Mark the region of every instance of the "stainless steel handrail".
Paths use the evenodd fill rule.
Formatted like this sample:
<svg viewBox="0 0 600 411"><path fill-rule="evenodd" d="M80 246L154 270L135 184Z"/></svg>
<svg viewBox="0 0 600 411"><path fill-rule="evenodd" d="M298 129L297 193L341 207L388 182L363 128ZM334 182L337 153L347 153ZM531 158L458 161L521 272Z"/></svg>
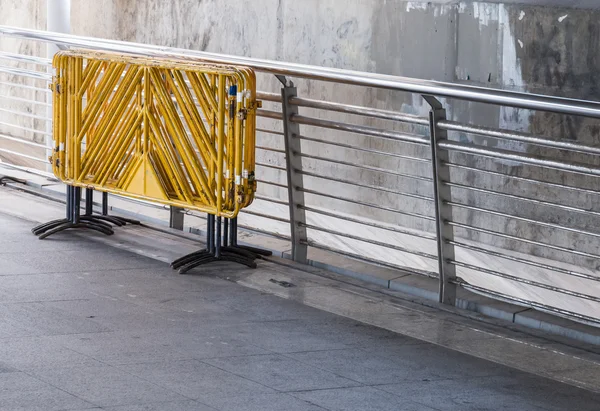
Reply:
<svg viewBox="0 0 600 411"><path fill-rule="evenodd" d="M501 90L495 90L479 87L379 74L369 73L299 64L235 56L137 43L62 34L0 25L0 34L76 47L83 47L93 49L100 49L139 55L160 56L174 56L186 58L198 58L206 61L247 66L259 71L279 75L298 76L302 78L394 90L426 95L437 96L529 109L600 118L600 103L588 101Z"/></svg>

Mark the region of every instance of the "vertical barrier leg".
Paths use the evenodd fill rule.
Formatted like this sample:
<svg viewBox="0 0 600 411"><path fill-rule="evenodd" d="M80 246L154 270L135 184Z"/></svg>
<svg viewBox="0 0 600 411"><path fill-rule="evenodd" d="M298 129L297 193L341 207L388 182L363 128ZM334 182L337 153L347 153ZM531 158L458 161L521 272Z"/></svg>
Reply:
<svg viewBox="0 0 600 411"><path fill-rule="evenodd" d="M215 252L215 257L220 259L221 255L221 244L222 238L221 234L222 224L222 217L218 216L216 220L217 220L216 225L216 231Z"/></svg>
<svg viewBox="0 0 600 411"><path fill-rule="evenodd" d="M184 218L183 209L178 207L170 206L170 216L169 227L175 229L179 230L183 230L184 224Z"/></svg>
<svg viewBox="0 0 600 411"><path fill-rule="evenodd" d="M450 171L448 166L449 158L448 150L439 149L438 142L447 139L447 132L437 127L438 121L446 119L446 112L441 103L432 96L423 96L431 107L430 116L430 129L434 195L435 204L436 226L439 267L439 301L444 304L455 305L456 299L456 266L450 262L455 260L455 253L454 246L448 243L454 239L453 227L447 223L452 220L452 207L446 203L451 201L451 188L443 183L450 180Z"/></svg>
<svg viewBox="0 0 600 411"><path fill-rule="evenodd" d="M73 213L72 220L73 224L79 224L80 220L80 216L81 196L81 188L79 187L74 187L73 190L73 207L72 211Z"/></svg>
<svg viewBox="0 0 600 411"><path fill-rule="evenodd" d="M108 193L104 192L102 194L102 215L107 216L108 214Z"/></svg>
<svg viewBox="0 0 600 411"><path fill-rule="evenodd" d="M302 163L300 155L301 151L301 145L299 135L299 124L292 122L292 117L298 114L298 107L289 103L289 99L297 95L297 90L291 82L284 82L284 86L282 89L282 105L286 158L286 163L290 217L290 222L292 246L292 257L294 261L305 264L307 263L307 239L306 220L304 206L303 180L301 172L302 170Z"/></svg>
<svg viewBox="0 0 600 411"><path fill-rule="evenodd" d="M228 246L228 242L229 224L229 219L225 218L224 221L223 235L223 239L222 243L224 247Z"/></svg>
<svg viewBox="0 0 600 411"><path fill-rule="evenodd" d="M67 184L66 189L66 219L70 221L72 221L72 191L73 187Z"/></svg>
<svg viewBox="0 0 600 411"><path fill-rule="evenodd" d="M93 189L87 188L85 192L85 215L90 217L93 213Z"/></svg>

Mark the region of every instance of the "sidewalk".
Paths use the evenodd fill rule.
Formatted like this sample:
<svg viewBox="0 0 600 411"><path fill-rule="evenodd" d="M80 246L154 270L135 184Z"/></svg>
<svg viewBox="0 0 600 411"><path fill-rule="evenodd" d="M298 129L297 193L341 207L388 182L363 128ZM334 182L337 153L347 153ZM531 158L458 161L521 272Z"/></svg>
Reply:
<svg viewBox="0 0 600 411"><path fill-rule="evenodd" d="M319 310L223 279L229 277L252 287L259 279L293 272L267 262L254 271L227 264L214 265L187 276L178 276L163 262L129 253L70 232L41 242L29 233L32 223L0 213L0 410L24 409L29 410L259 410L361 410L598 410L599 394L540 377ZM426 335L436 311L422 313L382 305L378 316L393 321L407 321ZM334 305L338 288L326 277L309 287L301 287L303 278L293 278L299 286L287 290L297 301L316 298L309 288L317 288L321 298ZM472 342L472 332L467 326L463 337L450 322L446 334L465 344ZM565 357L563 362L540 363L536 366L570 373L571 360ZM525 362L532 361L529 345L520 352L507 353ZM481 332L480 340L493 337ZM501 353L507 346L494 347Z"/></svg>

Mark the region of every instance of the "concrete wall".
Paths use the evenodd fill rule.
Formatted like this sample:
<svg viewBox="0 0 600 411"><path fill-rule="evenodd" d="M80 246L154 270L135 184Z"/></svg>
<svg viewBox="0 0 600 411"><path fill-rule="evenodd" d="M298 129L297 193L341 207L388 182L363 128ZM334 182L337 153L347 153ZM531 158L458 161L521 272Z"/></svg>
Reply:
<svg viewBox="0 0 600 411"><path fill-rule="evenodd" d="M599 100L600 5L580 0L575 8L563 7L575 3L566 0L489 2L362 0L254 0L182 0L169 2L157 0L72 0L72 29L77 34L325 66ZM598 145L600 128L596 121L458 101L445 101L451 119L496 127L528 131L553 139L564 138ZM295 79L302 96L426 115L428 107L420 96ZM457 211L454 218L467 223L593 253L599 248L595 238L474 212ZM558 198L574 206L600 212L596 193L574 195L571 191L501 178L491 174L453 171L453 178L475 186L554 201ZM564 210L457 190L452 192L457 201L572 227L595 228L597 219ZM314 172L415 194L431 195L431 185L400 176L307 160L304 167ZM304 152L427 177L431 172L428 164L316 144L303 144ZM390 208L432 215L431 205L405 197L342 184L328 185L317 179L306 179L307 186ZM452 160L467 165L500 172L600 190L597 181L579 176L520 166L513 163L455 155ZM308 195L311 205L419 230L433 231L432 223L393 213ZM303 126L303 134L403 155L428 156L428 148ZM402 265L436 271L435 263L400 252L383 252L381 248L314 232L310 234L320 242L334 243L348 251ZM597 270L597 261L484 234L458 232L461 236L506 248L558 260ZM376 230L311 216L312 223L386 242L434 253L434 244ZM2 10L10 9L12 14L0 14L0 23L30 26L41 23L30 11L44 6L31 0L26 13L20 14L21 2L1 0ZM537 155L550 154L548 150L469 135L452 135L454 139L475 140L488 145ZM395 123L361 119L330 113L327 118L426 134L427 130ZM259 90L278 92L279 84L272 76L260 76ZM282 172L260 167L261 179L286 182ZM259 144L282 148L281 137L260 133ZM282 155L260 152L259 161L281 165L285 164ZM552 151L552 155L598 165L598 159ZM286 199L285 190L261 184L261 193ZM276 122L260 120L261 128L282 128ZM288 226L273 222L271 228L286 233ZM285 215L286 208L274 206L268 212ZM324 116L308 109L302 114ZM261 220L246 221L264 225L269 222Z"/></svg>
<svg viewBox="0 0 600 411"><path fill-rule="evenodd" d="M0 24L37 29L45 29L46 21L46 0L0 0ZM32 129L45 129L46 125L44 121L26 116L17 116L1 109L6 109L41 116L46 114L46 108L41 105L34 105L24 102L4 98L0 98L0 123L6 123L15 124ZM46 88L46 83L29 78L0 72L0 96L11 96L45 102L45 94L28 89L16 87L7 87L4 83L17 84ZM22 41L11 38L0 37L0 50L7 52L45 56L46 52L46 45L38 42ZM0 139L0 147L11 151L22 152L35 157L42 158L45 154L44 150L5 139ZM39 133L30 132L0 124L0 134L21 138L43 144L45 137ZM44 164L4 152L0 152L0 160L15 162L30 167L45 169ZM1 64L25 69L36 70L35 66L2 59Z"/></svg>

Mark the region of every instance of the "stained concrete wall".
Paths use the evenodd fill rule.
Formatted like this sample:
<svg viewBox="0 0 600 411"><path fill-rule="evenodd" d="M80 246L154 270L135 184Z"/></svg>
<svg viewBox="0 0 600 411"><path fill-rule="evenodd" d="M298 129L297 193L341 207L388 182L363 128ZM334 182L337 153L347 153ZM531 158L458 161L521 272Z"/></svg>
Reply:
<svg viewBox="0 0 600 411"><path fill-rule="evenodd" d="M12 137L21 138L43 144L45 137L39 133L7 126L1 123L14 124L28 128L45 130L46 125L44 121L27 116L17 116L2 109L21 112L33 115L45 116L46 108L40 104L35 105L25 102L0 97L0 134ZM0 0L0 24L37 29L45 29L46 21L46 0ZM45 102L45 94L29 89L6 86L6 83L46 88L47 83L29 78L0 72L0 96L12 96L29 100ZM0 37L0 51L45 56L46 47L43 43L19 40L14 38ZM45 153L43 149L25 145L6 139L0 139L0 147L11 151L24 152L28 155L40 158L44 157ZM16 163L30 167L45 169L44 164L4 152L0 152L0 160ZM1 64L30 70L41 69L30 64L23 64L8 60L1 60Z"/></svg>
<svg viewBox="0 0 600 411"><path fill-rule="evenodd" d="M567 0L503 2L340 0L266 0L246 1L232 0L176 1L144 0L72 0L73 34L102 37L294 62L566 96L598 99L600 24L600 12L593 2L579 1L576 8L564 7L576 4ZM452 119L496 127L535 132L546 137L572 139L590 144L598 144L600 129L596 121L458 101L444 101ZM429 108L420 96L318 82L295 80L302 96L426 115ZM457 211L454 217L466 223L514 233L536 240L593 252L598 248L593 238L480 213ZM471 185L554 201L559 197L575 206L597 211L598 197L592 193L573 195L571 191L503 179L492 175L455 171L452 176ZM456 199L474 205L578 227L589 227L596 220L568 211L457 190L452 192ZM431 195L431 185L399 176L306 160L305 167L312 171L416 194ZM306 143L305 152L392 170L398 173L430 174L429 164ZM341 184L331 187L319 180L307 179L307 185L365 202L431 215L431 205L412 199ZM599 190L596 180L489 159L475 159L456 155L453 161L514 175L578 185ZM311 204L404 227L432 231L432 223L368 207L309 196ZM404 155L428 156L427 149L328 130L302 126L302 134ZM596 261L484 234L459 232L460 236L596 269ZM492 146L533 154L549 154L548 150L469 135L456 135L451 138L476 141ZM350 240L343 247L402 265L420 265L404 253L385 255ZM427 129L409 128L401 124L354 118L336 113L327 118L426 134ZM0 0L3 10L10 9L12 14L0 16L2 24L18 24L9 16L18 15L21 2ZM280 85L270 76L260 76L259 89L276 93ZM282 172L261 167L262 179L286 182ZM260 134L260 144L283 147L279 136ZM286 199L285 190L262 184L262 193ZM284 165L281 155L261 152L260 161ZM360 233L394 243L404 241L372 231ZM596 158L558 153L562 158L597 163ZM36 19L30 14L19 15L30 27ZM260 120L263 127L281 127L273 122ZM333 236L320 236L320 241L341 241ZM286 224L276 224L273 228L286 232ZM306 115L323 116L307 109ZM287 212L284 207L272 213Z"/></svg>

